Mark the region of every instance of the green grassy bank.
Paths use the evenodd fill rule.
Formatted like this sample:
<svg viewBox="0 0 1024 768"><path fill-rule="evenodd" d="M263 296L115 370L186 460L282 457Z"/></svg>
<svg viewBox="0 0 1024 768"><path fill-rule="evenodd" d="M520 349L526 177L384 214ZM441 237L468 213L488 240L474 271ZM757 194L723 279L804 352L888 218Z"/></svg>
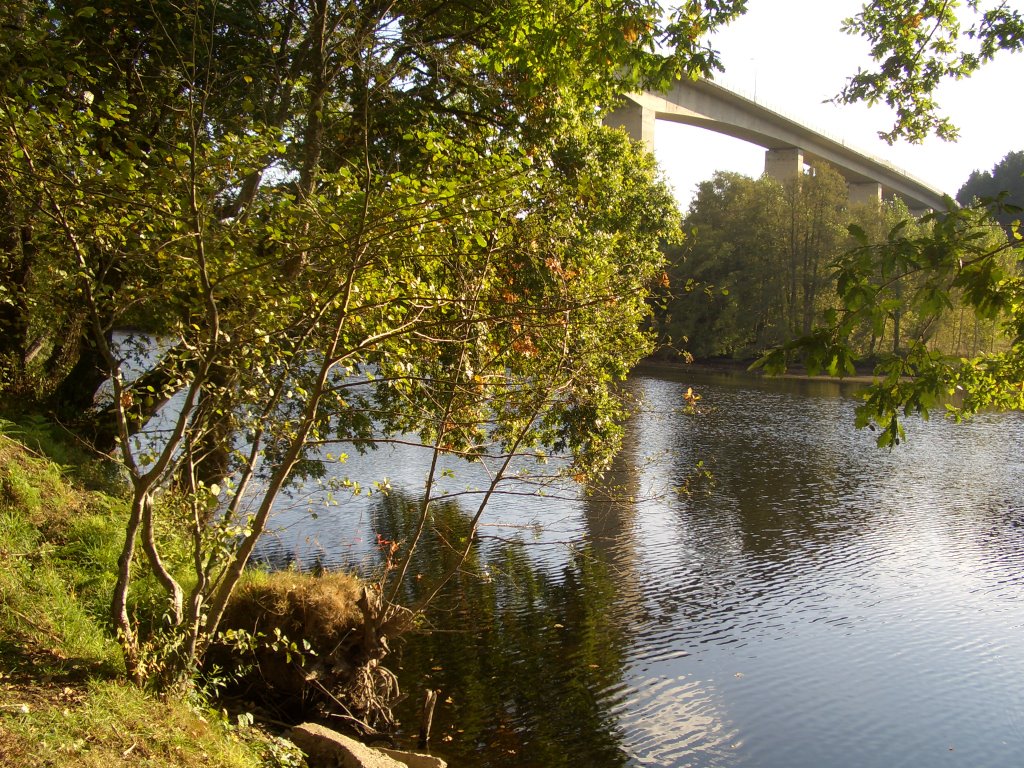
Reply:
<svg viewBox="0 0 1024 768"><path fill-rule="evenodd" d="M38 766L103 766L282 768L304 764L292 746L248 725L235 724L205 701L161 700L126 682L116 640L110 633L106 615L127 512L114 484L88 461L58 441L51 440L41 425L17 426L0 421L0 768L34 768Z"/></svg>

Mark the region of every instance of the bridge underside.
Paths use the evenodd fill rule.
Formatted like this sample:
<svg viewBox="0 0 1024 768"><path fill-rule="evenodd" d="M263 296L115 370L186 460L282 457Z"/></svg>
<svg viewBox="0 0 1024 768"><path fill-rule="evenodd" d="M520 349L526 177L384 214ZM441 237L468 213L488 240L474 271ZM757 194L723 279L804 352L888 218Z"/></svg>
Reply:
<svg viewBox="0 0 1024 768"><path fill-rule="evenodd" d="M765 173L782 181L794 178L803 172L804 165L824 161L845 177L852 203L878 202L885 196L900 196L912 211L945 208L944 195L886 162L857 151L840 142L813 131L755 102L708 81L681 81L667 93L632 94L604 119L606 124L623 128L636 140L643 141L652 147L656 119L693 125L759 145L766 149Z"/></svg>

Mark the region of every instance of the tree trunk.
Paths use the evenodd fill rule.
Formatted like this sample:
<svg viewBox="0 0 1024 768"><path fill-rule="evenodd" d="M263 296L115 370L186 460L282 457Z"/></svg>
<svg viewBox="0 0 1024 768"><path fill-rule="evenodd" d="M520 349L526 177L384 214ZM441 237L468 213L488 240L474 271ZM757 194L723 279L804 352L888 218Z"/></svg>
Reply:
<svg viewBox="0 0 1024 768"><path fill-rule="evenodd" d="M7 191L0 187L0 214L4 221L0 224L0 284L4 285L8 296L7 300L0 303L0 364L6 371L11 380L9 385L19 388L23 383L29 328L29 310L27 298L34 248L32 244L31 227L27 224L18 226Z"/></svg>
<svg viewBox="0 0 1024 768"><path fill-rule="evenodd" d="M59 344L59 355L75 358L76 362L62 379L49 398L49 404L60 420L73 425L80 423L83 417L94 405L97 392L109 376L104 360L87 327L79 332L78 337ZM113 448L113 436L111 436L110 447ZM90 438L87 432L82 437Z"/></svg>

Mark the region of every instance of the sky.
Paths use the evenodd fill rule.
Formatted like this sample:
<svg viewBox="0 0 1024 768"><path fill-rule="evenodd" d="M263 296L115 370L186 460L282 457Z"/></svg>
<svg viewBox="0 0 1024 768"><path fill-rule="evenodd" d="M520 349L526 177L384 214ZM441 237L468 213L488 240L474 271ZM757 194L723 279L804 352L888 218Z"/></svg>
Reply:
<svg viewBox="0 0 1024 768"><path fill-rule="evenodd" d="M1024 54L1002 54L968 80L944 83L936 99L961 132L955 144L931 137L918 146L903 142L890 146L877 137L877 132L890 129L893 121L887 106L844 106L824 102L840 91L845 79L870 63L867 41L840 32L841 20L858 12L861 0L748 0L748 13L713 37L710 43L720 52L726 72L715 75L716 82L827 135L906 170L911 175L953 196L973 170L989 170L1009 152L1024 150L1024 107L1016 96L1024 79ZM684 210L699 184L720 169L758 177L764 170L764 149L699 128L658 121L655 131L655 153Z"/></svg>

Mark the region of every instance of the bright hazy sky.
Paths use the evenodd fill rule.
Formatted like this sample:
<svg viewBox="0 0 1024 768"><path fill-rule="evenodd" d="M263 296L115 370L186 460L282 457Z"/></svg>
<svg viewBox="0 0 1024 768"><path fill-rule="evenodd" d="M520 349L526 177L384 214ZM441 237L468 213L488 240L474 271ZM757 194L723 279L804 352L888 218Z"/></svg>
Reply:
<svg viewBox="0 0 1024 768"><path fill-rule="evenodd" d="M953 196L974 169L989 170L1009 152L1024 150L1024 106L1018 98L1024 80L1024 54L1002 55L968 80L944 84L936 100L961 131L956 144L929 137L921 146L901 142L891 147L877 138L877 131L891 128L891 113L883 104L873 108L822 103L840 90L847 77L869 63L867 41L839 32L841 20L859 11L861 0L748 0L748 13L714 37L711 44L720 51L726 71L715 76L715 81L812 128L904 169L911 175ZM693 127L658 121L655 132L656 154L685 209L699 182L711 177L716 170L734 171L757 177L764 171L764 149L741 141Z"/></svg>

